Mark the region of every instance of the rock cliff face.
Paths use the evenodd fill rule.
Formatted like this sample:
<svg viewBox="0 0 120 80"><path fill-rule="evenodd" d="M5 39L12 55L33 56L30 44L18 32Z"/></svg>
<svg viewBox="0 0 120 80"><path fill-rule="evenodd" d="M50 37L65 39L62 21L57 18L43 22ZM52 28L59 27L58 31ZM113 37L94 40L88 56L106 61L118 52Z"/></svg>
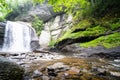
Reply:
<svg viewBox="0 0 120 80"><path fill-rule="evenodd" d="M19 20L27 22L29 22L33 21L34 18L37 17L44 21L45 22L49 20L58 14L62 14L60 13L55 13L53 10L52 6L48 6L47 4L44 4L40 5L32 6L27 12L27 14L24 13L19 15L15 18L15 20Z"/></svg>
<svg viewBox="0 0 120 80"><path fill-rule="evenodd" d="M50 43L51 42L57 41L58 38L62 36L62 34L70 28L72 24L72 15L71 15L61 14L63 15L59 15L45 23L44 28L44 29L41 34L39 38L39 40L41 47L45 47L44 48L48 46Z"/></svg>
<svg viewBox="0 0 120 80"><path fill-rule="evenodd" d="M0 25L0 48L1 48L3 44L4 38L5 27L5 23L1 22Z"/></svg>

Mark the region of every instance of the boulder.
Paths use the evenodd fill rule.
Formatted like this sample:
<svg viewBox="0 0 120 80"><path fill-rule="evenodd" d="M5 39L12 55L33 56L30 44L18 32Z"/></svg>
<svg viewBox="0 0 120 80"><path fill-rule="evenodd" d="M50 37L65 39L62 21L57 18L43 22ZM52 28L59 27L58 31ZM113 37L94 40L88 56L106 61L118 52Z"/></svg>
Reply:
<svg viewBox="0 0 120 80"><path fill-rule="evenodd" d="M61 72L69 70L71 68L67 65L63 65L65 64L61 62L56 62L58 63L54 63L54 64L47 67L47 72L49 76L54 76L55 78L58 74L58 72Z"/></svg>
<svg viewBox="0 0 120 80"><path fill-rule="evenodd" d="M108 49L101 46L99 46L95 48L82 48L80 52L82 53L86 53L88 55L85 55L91 57L92 56L96 56L108 58L116 58L120 57L120 46L112 48L110 48Z"/></svg>
<svg viewBox="0 0 120 80"><path fill-rule="evenodd" d="M40 47L39 44L39 40L35 30L32 26L28 26L31 28L31 43L30 43L32 51L36 50L37 49Z"/></svg>
<svg viewBox="0 0 120 80"><path fill-rule="evenodd" d="M0 80L22 80L23 79L24 69L20 66L19 65L4 58L0 57Z"/></svg>
<svg viewBox="0 0 120 80"><path fill-rule="evenodd" d="M94 47L88 48L84 48L79 46L79 44L75 43L77 44L73 44L65 46L61 51L64 52L68 53L72 53L75 57L94 57L92 56L96 57L100 56L98 57L111 58L119 58L120 56L120 46L111 48L105 48L101 46Z"/></svg>

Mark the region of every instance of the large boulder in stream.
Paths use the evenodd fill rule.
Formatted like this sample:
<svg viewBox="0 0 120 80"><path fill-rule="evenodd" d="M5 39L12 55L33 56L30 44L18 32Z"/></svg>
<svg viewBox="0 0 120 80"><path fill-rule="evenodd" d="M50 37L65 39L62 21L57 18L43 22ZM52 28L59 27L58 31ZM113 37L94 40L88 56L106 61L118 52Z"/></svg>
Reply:
<svg viewBox="0 0 120 80"><path fill-rule="evenodd" d="M24 69L20 66L15 63L8 60L4 58L0 57L0 80L22 80L24 72Z"/></svg>

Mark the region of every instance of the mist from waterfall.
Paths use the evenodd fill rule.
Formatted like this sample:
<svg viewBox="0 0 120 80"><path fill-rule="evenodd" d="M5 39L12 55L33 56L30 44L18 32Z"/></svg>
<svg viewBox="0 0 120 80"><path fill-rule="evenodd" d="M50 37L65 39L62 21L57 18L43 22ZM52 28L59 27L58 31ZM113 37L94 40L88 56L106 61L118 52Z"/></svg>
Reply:
<svg viewBox="0 0 120 80"><path fill-rule="evenodd" d="M16 22L7 21L7 23L5 29L4 41L2 49L2 52L30 52L31 50L30 44L31 42L31 31L30 27L27 26L23 24Z"/></svg>

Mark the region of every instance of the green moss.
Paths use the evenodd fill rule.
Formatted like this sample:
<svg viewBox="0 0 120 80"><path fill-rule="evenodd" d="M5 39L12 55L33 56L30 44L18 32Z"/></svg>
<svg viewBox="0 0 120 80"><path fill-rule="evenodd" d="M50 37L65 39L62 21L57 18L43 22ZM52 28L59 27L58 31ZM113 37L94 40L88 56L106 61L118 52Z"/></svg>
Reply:
<svg viewBox="0 0 120 80"><path fill-rule="evenodd" d="M71 33L72 32L70 28L68 31L64 33L64 35L60 38L59 38L58 42L63 40L64 39L68 38L68 37Z"/></svg>
<svg viewBox="0 0 120 80"><path fill-rule="evenodd" d="M77 33L73 33L71 37L72 39L73 37L76 38L84 36L97 36L101 34L104 34L106 30L106 28L99 26L98 26L91 28L87 28L86 31L79 32Z"/></svg>
<svg viewBox="0 0 120 80"><path fill-rule="evenodd" d="M74 31L76 29L83 29L91 26L91 22L88 20L83 20L81 21L75 25L73 26L71 30Z"/></svg>
<svg viewBox="0 0 120 80"><path fill-rule="evenodd" d="M118 30L116 29L120 28L120 18L112 18L114 19L106 20L100 20L99 23L101 25L112 30Z"/></svg>
<svg viewBox="0 0 120 80"><path fill-rule="evenodd" d="M106 36L103 36L96 39L92 41L84 43L81 43L80 46L85 47L90 47L103 46L106 48L117 47L115 46L120 46L120 32L116 33Z"/></svg>
<svg viewBox="0 0 120 80"><path fill-rule="evenodd" d="M111 25L111 29L114 30L120 28L120 19L117 20L117 21L112 24Z"/></svg>
<svg viewBox="0 0 120 80"><path fill-rule="evenodd" d="M55 40L51 40L49 43L49 47L54 48L54 46L56 42Z"/></svg>
<svg viewBox="0 0 120 80"><path fill-rule="evenodd" d="M85 36L97 36L101 34L104 34L105 33L107 29L103 27L98 25L98 26L92 28L88 28L84 31L80 31L75 33L72 33L72 30L70 30L64 34L65 35L61 37L60 40L62 40L68 38L72 38L73 39Z"/></svg>
<svg viewBox="0 0 120 80"><path fill-rule="evenodd" d="M97 36L99 36L103 34L107 34L105 33L110 32L116 31L115 32L120 28L120 18L115 18L104 20L105 19L98 20L94 18L90 18L92 19L87 19L81 20L78 24L77 22L74 26L73 24L73 27L66 32L64 34L57 42L61 41L68 38L73 39L75 39L81 37ZM119 35L120 33L114 33L114 34L103 36L89 42L79 44L81 45L79 46L88 47L95 47L100 45L101 46L105 46L103 47L109 48L117 46L120 46L120 37Z"/></svg>

